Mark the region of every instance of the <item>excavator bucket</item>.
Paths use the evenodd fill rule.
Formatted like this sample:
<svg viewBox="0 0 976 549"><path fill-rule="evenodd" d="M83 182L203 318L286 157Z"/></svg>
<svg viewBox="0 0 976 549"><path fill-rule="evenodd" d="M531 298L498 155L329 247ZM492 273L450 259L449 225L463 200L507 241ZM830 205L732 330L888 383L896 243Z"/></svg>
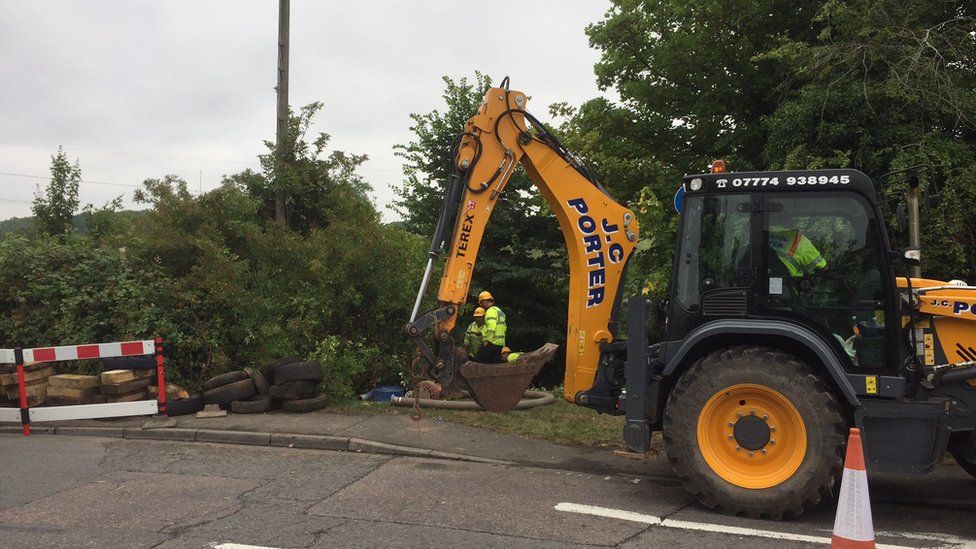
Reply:
<svg viewBox="0 0 976 549"><path fill-rule="evenodd" d="M512 363L488 364L470 361L461 366L460 373L469 386L471 395L476 402L484 408L493 412L504 412L514 409L535 376L555 355L558 345L548 343L537 350L523 354Z"/></svg>

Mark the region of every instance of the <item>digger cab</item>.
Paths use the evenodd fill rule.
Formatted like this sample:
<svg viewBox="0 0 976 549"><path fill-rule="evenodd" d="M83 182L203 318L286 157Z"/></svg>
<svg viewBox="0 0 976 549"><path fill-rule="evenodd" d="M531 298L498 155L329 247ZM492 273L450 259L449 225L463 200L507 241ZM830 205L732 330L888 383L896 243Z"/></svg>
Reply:
<svg viewBox="0 0 976 549"><path fill-rule="evenodd" d="M688 177L667 325L667 341L684 341L703 325L721 319L752 319L759 321L788 323L809 330L841 367L837 375L850 382L854 392L868 394L865 377L898 377L904 348L896 343L900 330L897 289L889 255L890 246L874 185L866 175L853 169L806 172L722 173ZM890 381L877 389L894 395L903 384Z"/></svg>

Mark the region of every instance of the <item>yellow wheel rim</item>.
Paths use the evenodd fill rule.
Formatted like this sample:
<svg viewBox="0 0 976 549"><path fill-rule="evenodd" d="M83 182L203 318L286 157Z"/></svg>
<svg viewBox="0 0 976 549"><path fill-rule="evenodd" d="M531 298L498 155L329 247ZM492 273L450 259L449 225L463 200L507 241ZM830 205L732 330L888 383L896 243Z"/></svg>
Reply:
<svg viewBox="0 0 976 549"><path fill-rule="evenodd" d="M697 422L697 440L702 456L711 469L724 480L739 487L751 489L763 489L778 485L790 478L803 462L807 447L806 429L802 417L790 400L775 390L757 384L738 384L717 392L703 406Z"/></svg>

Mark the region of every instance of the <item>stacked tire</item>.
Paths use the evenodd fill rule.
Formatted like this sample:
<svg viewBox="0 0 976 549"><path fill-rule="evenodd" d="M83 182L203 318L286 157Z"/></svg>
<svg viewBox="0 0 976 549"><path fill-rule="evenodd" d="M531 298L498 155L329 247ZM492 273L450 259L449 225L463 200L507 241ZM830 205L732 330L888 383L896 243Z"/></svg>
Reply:
<svg viewBox="0 0 976 549"><path fill-rule="evenodd" d="M281 402L282 409L289 412L302 413L315 411L323 409L327 403L326 396L319 393L319 386L323 379L322 366L317 362L303 362L290 358L275 360L264 369L265 381L270 384L269 391L270 397Z"/></svg>
<svg viewBox="0 0 976 549"><path fill-rule="evenodd" d="M272 401L268 393L269 386L261 373L246 367L245 369L227 372L214 377L203 384L203 398L204 404L216 404L235 413L260 413L269 411L272 407Z"/></svg>
<svg viewBox="0 0 976 549"><path fill-rule="evenodd" d="M167 411L168 416L189 415L200 411L208 404L215 404L226 410L242 414L268 412L279 402L285 411L299 413L310 412L322 409L327 405L327 398L319 393L319 385L323 379L321 364L314 362L303 362L291 356L271 361L262 372L249 368L227 372L216 376L204 382L202 394L168 402Z"/></svg>

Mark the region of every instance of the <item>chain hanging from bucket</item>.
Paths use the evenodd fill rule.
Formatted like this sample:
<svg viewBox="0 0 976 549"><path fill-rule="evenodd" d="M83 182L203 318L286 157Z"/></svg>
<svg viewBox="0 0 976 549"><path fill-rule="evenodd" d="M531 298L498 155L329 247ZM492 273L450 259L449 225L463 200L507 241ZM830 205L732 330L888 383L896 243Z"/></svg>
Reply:
<svg viewBox="0 0 976 549"><path fill-rule="evenodd" d="M410 372L412 391L414 402L410 417L415 422L423 419L425 414L420 406L420 393L419 388L422 376L422 370L420 366L421 354L418 348L411 363Z"/></svg>

